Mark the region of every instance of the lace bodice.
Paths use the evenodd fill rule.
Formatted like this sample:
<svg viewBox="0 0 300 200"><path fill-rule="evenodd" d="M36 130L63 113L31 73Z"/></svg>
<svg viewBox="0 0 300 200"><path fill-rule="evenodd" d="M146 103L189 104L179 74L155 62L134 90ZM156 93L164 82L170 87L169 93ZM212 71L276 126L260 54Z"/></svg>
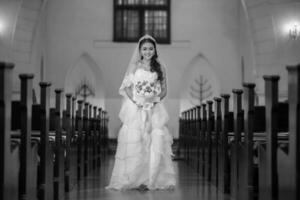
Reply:
<svg viewBox="0 0 300 200"><path fill-rule="evenodd" d="M138 68L135 72L133 78L133 82L135 85L138 81L142 81L155 82L157 81L157 73L148 71L142 68Z"/></svg>

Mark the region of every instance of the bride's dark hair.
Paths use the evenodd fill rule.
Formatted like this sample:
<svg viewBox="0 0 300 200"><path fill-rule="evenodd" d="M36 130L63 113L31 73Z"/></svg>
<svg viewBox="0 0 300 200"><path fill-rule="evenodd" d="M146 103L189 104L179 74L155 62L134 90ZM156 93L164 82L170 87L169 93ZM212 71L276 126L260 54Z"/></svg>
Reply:
<svg viewBox="0 0 300 200"><path fill-rule="evenodd" d="M161 65L157 60L158 56L157 53L155 40L154 42L153 40L149 38L146 38L142 39L139 43L139 49L140 51L143 44L148 42L149 43L153 44L155 51L155 52L151 59L150 64L150 71L152 72L156 72L158 76L157 80L162 81L163 79L163 74L161 69Z"/></svg>

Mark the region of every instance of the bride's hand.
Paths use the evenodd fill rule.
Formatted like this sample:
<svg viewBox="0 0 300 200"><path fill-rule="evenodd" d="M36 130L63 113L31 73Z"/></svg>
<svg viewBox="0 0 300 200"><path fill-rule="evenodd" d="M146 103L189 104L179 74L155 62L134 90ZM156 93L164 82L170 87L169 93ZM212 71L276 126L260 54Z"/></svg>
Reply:
<svg viewBox="0 0 300 200"><path fill-rule="evenodd" d="M153 102L153 97L147 97L146 99L145 97L145 102L149 102L149 103Z"/></svg>
<svg viewBox="0 0 300 200"><path fill-rule="evenodd" d="M153 97L148 97L146 98L146 102L152 103L157 102L157 98L159 97L155 96L151 96Z"/></svg>
<svg viewBox="0 0 300 200"><path fill-rule="evenodd" d="M143 105L135 101L133 101L134 105L135 103L138 108L143 108Z"/></svg>

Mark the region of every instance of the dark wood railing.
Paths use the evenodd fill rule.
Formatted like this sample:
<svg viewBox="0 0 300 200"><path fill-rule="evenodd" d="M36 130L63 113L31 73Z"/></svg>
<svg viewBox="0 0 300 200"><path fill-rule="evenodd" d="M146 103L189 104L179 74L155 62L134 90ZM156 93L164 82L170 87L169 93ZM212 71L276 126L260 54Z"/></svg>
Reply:
<svg viewBox="0 0 300 200"><path fill-rule="evenodd" d="M50 92L51 84L46 82L40 82L40 104L33 104L32 95L33 81L34 75L30 74L22 74L19 76L21 84L21 93L19 101L12 101L12 84L13 64L0 62L0 199L7 200L33 200L37 199L42 200L59 200L65 193L70 191L83 177L88 175L92 170L100 166L101 161L107 151L108 123L107 112L88 103L83 104L81 100L76 101L76 98L69 94L64 95L61 89L55 89L55 106L51 109L50 100ZM62 107L65 101L66 108Z"/></svg>

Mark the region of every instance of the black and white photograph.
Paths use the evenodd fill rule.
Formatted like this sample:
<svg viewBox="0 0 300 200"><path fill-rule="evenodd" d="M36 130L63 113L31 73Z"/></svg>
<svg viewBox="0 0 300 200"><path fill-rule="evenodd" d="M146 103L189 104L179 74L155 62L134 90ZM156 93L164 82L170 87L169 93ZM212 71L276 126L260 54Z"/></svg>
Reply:
<svg viewBox="0 0 300 200"><path fill-rule="evenodd" d="M0 200L300 200L300 0L0 0Z"/></svg>

